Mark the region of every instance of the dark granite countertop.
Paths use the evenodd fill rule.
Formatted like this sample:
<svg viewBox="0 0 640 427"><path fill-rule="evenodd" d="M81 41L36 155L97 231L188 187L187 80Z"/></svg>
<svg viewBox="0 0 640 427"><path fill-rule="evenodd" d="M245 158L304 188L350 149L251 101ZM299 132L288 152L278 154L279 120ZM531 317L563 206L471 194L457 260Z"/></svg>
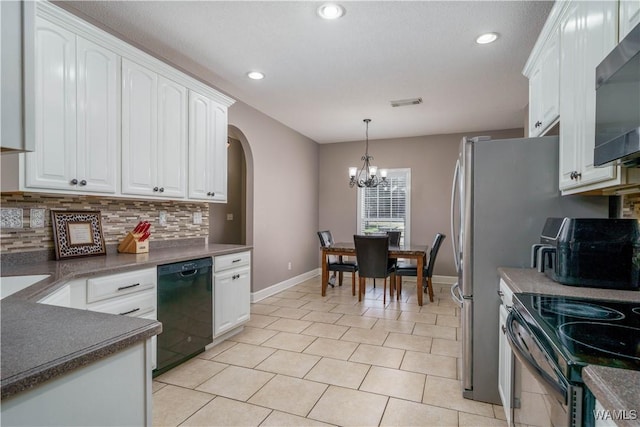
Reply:
<svg viewBox="0 0 640 427"><path fill-rule="evenodd" d="M640 371L627 370L594 365L589 365L582 370L583 378L586 384L605 409L613 411L627 411L636 410L640 418ZM498 272L512 290L517 293L522 292L557 295L605 300L619 300L640 302L640 291L631 291L576 287L563 285L553 281L544 274L534 269L499 268ZM636 420L616 420L617 426L640 426L640 419Z"/></svg>
<svg viewBox="0 0 640 427"><path fill-rule="evenodd" d="M628 418L637 418L633 420L628 419L615 420L616 424L621 427L636 427L640 426L640 371L634 371L600 366L590 365L583 369L582 376L587 386L602 405L604 409L612 411L623 411L618 413L626 414Z"/></svg>
<svg viewBox="0 0 640 427"><path fill-rule="evenodd" d="M563 285L552 280L543 273L539 273L536 269L508 268L499 268L498 271L501 277L514 292L524 292L542 294L556 295L607 300L620 300L640 302L640 291L630 291L579 287Z"/></svg>
<svg viewBox="0 0 640 427"><path fill-rule="evenodd" d="M0 376L1 398L4 399L56 377L93 362L160 333L162 329L161 323L153 320L107 314L41 304L36 303L72 279L104 275L204 257L222 255L252 249L248 246L209 244L201 245L180 246L154 250L146 254L119 254L26 264L2 265L2 276L15 276L49 274L48 278L5 298L0 301L1 325Z"/></svg>

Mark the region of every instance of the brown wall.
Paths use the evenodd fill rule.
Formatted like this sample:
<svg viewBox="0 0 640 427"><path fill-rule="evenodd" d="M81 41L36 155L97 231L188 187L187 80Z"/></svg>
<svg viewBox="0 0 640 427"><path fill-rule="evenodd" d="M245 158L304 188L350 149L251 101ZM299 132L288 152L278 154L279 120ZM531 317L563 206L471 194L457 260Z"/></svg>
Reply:
<svg viewBox="0 0 640 427"><path fill-rule="evenodd" d="M463 136L488 135L497 138L523 137L523 128L497 131L473 131L462 134L437 135L398 139L369 141L369 153L375 157L374 164L381 168L411 168L411 243L415 245L430 244L438 231L447 235L439 253L434 272L437 275L455 275L450 232L450 201L452 178L460 141ZM364 141L320 145L319 196L319 229L331 229L335 241L351 241L357 229L357 190L348 186L348 166L361 166L360 158L364 152Z"/></svg>

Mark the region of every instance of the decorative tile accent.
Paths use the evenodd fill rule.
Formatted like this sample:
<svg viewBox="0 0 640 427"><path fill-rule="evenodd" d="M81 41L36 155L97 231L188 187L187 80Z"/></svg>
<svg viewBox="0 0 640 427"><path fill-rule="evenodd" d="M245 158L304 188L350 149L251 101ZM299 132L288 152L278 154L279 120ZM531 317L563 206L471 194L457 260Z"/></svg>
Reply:
<svg viewBox="0 0 640 427"><path fill-rule="evenodd" d="M107 246L118 244L128 231L134 228L139 221L146 220L151 223L151 240L155 242L164 242L188 239L203 239L209 236L209 204L199 202L155 201L87 196L65 195L55 195L39 193L1 193L0 198L0 205L13 208L2 208L2 226L3 232L0 241L0 254L50 250L54 250L53 232L46 214L48 210L54 209L76 211L90 210L101 212L104 239ZM193 224L192 212L202 212L202 224ZM28 228L22 228L22 211L26 209L25 216L30 215ZM166 226L159 226L159 211L166 212ZM37 227L39 213L33 213L39 210L44 210L43 216L44 224Z"/></svg>
<svg viewBox="0 0 640 427"><path fill-rule="evenodd" d="M45 209L31 208L30 211L30 227L33 228L43 228L45 225Z"/></svg>
<svg viewBox="0 0 640 427"><path fill-rule="evenodd" d="M23 209L19 208L0 208L0 228L22 229L23 225Z"/></svg>

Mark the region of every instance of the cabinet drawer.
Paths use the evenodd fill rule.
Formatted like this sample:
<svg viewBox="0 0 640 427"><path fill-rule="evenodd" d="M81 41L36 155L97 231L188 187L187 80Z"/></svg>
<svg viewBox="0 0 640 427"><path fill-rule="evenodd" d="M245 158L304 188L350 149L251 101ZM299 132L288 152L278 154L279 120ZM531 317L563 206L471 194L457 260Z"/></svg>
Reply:
<svg viewBox="0 0 640 427"><path fill-rule="evenodd" d="M147 289L152 289L156 287L157 277L156 267L147 269L88 279L87 282L87 303L90 303L132 293L141 291Z"/></svg>
<svg viewBox="0 0 640 427"><path fill-rule="evenodd" d="M243 252L219 256L216 256L214 259L215 272L218 272L241 266L246 266L250 264L251 256L250 250Z"/></svg>
<svg viewBox="0 0 640 427"><path fill-rule="evenodd" d="M156 301L156 292L153 290L107 301L102 303L90 304L87 307L88 310L93 311L121 315L126 315L136 317L155 318L157 302Z"/></svg>

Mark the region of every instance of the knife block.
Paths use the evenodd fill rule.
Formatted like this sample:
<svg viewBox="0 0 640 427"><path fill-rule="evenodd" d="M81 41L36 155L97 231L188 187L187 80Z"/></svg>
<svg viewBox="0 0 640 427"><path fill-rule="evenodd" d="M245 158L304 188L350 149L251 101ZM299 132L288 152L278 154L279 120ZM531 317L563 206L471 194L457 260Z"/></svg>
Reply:
<svg viewBox="0 0 640 427"><path fill-rule="evenodd" d="M135 233L128 232L124 239L121 242L118 247L118 252L123 253L132 253L136 254L141 253L149 253L149 239L142 242L138 241L142 235L142 233Z"/></svg>

